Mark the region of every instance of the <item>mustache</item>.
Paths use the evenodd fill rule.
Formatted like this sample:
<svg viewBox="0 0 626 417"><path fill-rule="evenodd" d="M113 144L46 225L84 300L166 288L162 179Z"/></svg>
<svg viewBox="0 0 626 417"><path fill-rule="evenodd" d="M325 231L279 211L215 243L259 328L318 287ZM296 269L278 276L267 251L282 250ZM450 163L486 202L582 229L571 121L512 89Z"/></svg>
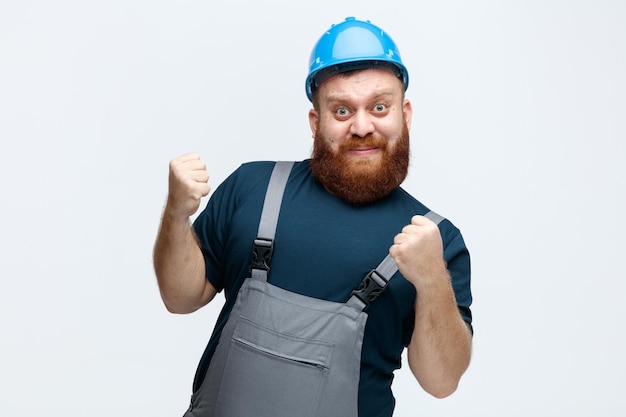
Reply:
<svg viewBox="0 0 626 417"><path fill-rule="evenodd" d="M387 141L381 137L369 134L363 137L355 136L348 138L340 145L340 149L344 150L347 149L359 146L367 146L378 147L383 149L387 149Z"/></svg>

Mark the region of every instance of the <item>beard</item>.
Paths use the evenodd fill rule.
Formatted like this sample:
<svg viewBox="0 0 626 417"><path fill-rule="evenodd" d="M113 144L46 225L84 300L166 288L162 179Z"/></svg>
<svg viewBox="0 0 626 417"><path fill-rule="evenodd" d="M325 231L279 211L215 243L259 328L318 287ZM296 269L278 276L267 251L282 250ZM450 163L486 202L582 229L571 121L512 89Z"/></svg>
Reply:
<svg viewBox="0 0 626 417"><path fill-rule="evenodd" d="M378 136L370 135L363 137L353 137L346 140L340 145L338 151L333 151L328 142L322 135L318 125L314 139L314 145L310 165L313 174L329 192L355 205L364 205L369 204L386 196L401 184L407 176L410 156L409 135L407 126L403 123L403 130L391 149L387 140ZM379 147L382 151L381 157L376 160L352 160L346 156L348 149L359 145L374 146Z"/></svg>

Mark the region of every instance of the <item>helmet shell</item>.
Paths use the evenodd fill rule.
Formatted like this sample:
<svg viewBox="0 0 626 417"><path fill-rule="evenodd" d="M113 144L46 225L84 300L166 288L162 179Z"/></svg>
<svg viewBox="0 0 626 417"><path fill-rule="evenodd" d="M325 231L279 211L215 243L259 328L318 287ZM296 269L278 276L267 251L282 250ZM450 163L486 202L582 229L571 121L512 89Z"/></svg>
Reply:
<svg viewBox="0 0 626 417"><path fill-rule="evenodd" d="M309 73L306 79L305 89L307 97L311 102L313 93L317 86L315 77L320 71L327 68L336 67L336 73L357 69L374 67L381 63L389 63L397 68L397 75L403 82L406 91L409 80L407 71L401 60L400 52L391 37L380 28L368 21L360 21L353 17L348 17L341 23L332 25L321 37L313 48L310 58L309 67Z"/></svg>

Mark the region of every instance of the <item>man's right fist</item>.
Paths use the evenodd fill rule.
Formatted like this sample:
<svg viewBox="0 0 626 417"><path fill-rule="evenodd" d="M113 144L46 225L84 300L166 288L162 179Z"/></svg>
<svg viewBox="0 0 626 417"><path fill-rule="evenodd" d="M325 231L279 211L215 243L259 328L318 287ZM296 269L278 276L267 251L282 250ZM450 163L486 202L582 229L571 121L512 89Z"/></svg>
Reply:
<svg viewBox="0 0 626 417"><path fill-rule="evenodd" d="M207 196L211 190L208 181L209 177L205 163L201 160L199 155L194 153L187 153L171 160L169 164L169 190L166 209L172 216L183 218L188 218L198 210L201 198Z"/></svg>

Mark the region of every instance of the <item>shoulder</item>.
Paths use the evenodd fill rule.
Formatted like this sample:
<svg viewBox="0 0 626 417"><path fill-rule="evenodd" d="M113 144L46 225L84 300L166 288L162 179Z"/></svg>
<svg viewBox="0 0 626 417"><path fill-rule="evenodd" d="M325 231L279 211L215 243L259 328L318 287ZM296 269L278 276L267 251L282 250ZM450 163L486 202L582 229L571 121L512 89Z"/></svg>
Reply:
<svg viewBox="0 0 626 417"><path fill-rule="evenodd" d="M275 161L255 161L251 162L247 162L243 163L228 177L226 181L232 180L248 179L252 177L263 176L270 174L275 164Z"/></svg>
<svg viewBox="0 0 626 417"><path fill-rule="evenodd" d="M437 222L445 245L446 244L456 240L462 240L461 231L450 219L446 217L446 214L430 207L423 203L401 187L397 189L398 198L404 201L413 211L416 215L428 215L433 221Z"/></svg>
<svg viewBox="0 0 626 417"><path fill-rule="evenodd" d="M237 201L241 198L253 198L258 195L264 195L273 169L277 161L251 161L243 163L229 175L228 175L224 181L217 186L214 193L211 198L219 200L228 199L233 199ZM303 161L295 161L292 171L301 170L305 167L308 168L308 164Z"/></svg>
<svg viewBox="0 0 626 417"><path fill-rule="evenodd" d="M264 181L268 180L276 161L255 161L253 162L247 162L243 163L229 175L226 178L216 189L216 193L228 191L228 192L239 191L245 193L255 188L259 184Z"/></svg>
<svg viewBox="0 0 626 417"><path fill-rule="evenodd" d="M231 174L231 177L240 177L247 178L260 176L263 177L269 177L277 161L252 161L243 163ZM284 161L293 163L293 171L307 171L309 166L308 161Z"/></svg>

